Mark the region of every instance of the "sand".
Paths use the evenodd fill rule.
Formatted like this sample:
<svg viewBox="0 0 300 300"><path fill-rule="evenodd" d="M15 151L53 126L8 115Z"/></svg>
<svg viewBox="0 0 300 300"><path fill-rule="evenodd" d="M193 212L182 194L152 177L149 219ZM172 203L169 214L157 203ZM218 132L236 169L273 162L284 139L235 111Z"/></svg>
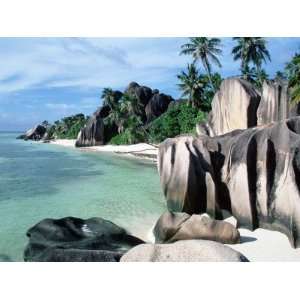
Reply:
<svg viewBox="0 0 300 300"><path fill-rule="evenodd" d="M145 159L153 161L156 161L157 158L158 148L149 144L145 143L138 143L140 144L126 145L105 145L101 146L83 147L77 148L81 151L105 152L112 152L118 154L133 156L138 158ZM50 141L50 143L67 147L75 147L75 140L58 139L56 140Z"/></svg>
<svg viewBox="0 0 300 300"><path fill-rule="evenodd" d="M252 232L252 231L245 229L239 229L241 236L241 244L229 245L228 246L242 253L251 261L300 261L300 248L296 249L292 248L286 236L279 232L262 229L258 229ZM140 158L147 159L156 160L158 149L151 145L144 143L129 145L109 145L78 148L82 151L111 152L124 155L129 155ZM75 140L56 140L49 143L69 147L75 147ZM148 242L153 242L153 237L151 233L151 228L149 231L147 238Z"/></svg>

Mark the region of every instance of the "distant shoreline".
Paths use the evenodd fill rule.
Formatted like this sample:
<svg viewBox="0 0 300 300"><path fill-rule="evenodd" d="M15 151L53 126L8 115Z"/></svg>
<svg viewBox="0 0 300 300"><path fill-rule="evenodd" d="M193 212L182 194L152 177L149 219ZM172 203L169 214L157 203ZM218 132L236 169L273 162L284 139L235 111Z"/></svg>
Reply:
<svg viewBox="0 0 300 300"><path fill-rule="evenodd" d="M140 159L145 159L156 163L157 161L158 148L157 148L152 145L145 143L138 143L140 144L124 145L104 145L85 147L76 148L82 151L93 152L111 152L122 155L128 155L128 156ZM56 140L52 140L48 143L61 146L75 148L75 139L57 139Z"/></svg>

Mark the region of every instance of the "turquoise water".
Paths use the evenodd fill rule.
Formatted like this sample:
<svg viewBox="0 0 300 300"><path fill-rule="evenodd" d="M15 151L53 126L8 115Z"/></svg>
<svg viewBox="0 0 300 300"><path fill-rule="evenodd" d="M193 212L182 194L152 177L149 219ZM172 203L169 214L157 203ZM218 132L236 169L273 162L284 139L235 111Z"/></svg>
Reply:
<svg viewBox="0 0 300 300"><path fill-rule="evenodd" d="M9 133L0 133L0 253L0 261L22 261L24 247L27 241L26 230L43 218L57 218L71 216L87 218L96 216L106 218L126 228L137 236L145 237L150 228L165 208L165 204L159 183L159 178L156 168L152 163L141 160L127 158L105 153L89 153L60 146L15 140L17 134Z"/></svg>

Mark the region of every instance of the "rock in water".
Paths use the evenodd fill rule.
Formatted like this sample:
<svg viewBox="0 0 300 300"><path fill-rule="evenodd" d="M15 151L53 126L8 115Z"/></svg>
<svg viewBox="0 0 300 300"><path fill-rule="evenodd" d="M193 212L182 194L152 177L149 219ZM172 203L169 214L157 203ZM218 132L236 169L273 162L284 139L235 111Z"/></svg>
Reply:
<svg viewBox="0 0 300 300"><path fill-rule="evenodd" d="M260 96L256 89L248 82L239 78L229 78L222 81L219 91L215 95L212 101L212 109L209 115L207 124L197 126L197 130L198 134L203 134L203 130L207 132L209 136L222 135L236 129L244 129L258 125L257 124L257 119L256 115L258 106L260 101Z"/></svg>
<svg viewBox="0 0 300 300"><path fill-rule="evenodd" d="M211 219L207 214L199 215L189 215L185 213L179 213L165 212L158 220L154 228L155 242L158 243L169 243L181 240L190 240L197 239L210 240L226 244L231 244L238 243L240 237L239 232L232 224L222 221Z"/></svg>
<svg viewBox="0 0 300 300"><path fill-rule="evenodd" d="M33 140L37 141L42 139L44 136L46 132L46 127L45 127L42 125L37 125L31 129L29 129L26 133L21 135L16 138L20 139L29 140Z"/></svg>
<svg viewBox="0 0 300 300"><path fill-rule="evenodd" d="M27 234L29 242L24 252L24 261L37 261L50 262L62 261L66 262L93 261L119 261L120 257L127 251L133 247L142 243L143 241L127 233L124 229L109 221L99 218L92 218L85 220L71 217L60 219L45 219L40 222L28 230Z"/></svg>
<svg viewBox="0 0 300 300"><path fill-rule="evenodd" d="M287 120L263 126L242 130L237 130L222 136L210 137L203 135L197 138L185 136L167 140L160 145L158 157L158 165L162 187L167 201L168 209L175 212L200 213L208 212L212 216L222 218L222 209L229 211L237 220L239 226L255 229L259 227L281 231L287 235L292 245L296 247L300 246L300 126L300 117L296 117Z"/></svg>
<svg viewBox="0 0 300 300"><path fill-rule="evenodd" d="M180 241L170 244L145 244L134 247L121 257L121 262L247 262L248 260L245 256L229 247L219 243L211 241L199 240L190 240L186 241Z"/></svg>

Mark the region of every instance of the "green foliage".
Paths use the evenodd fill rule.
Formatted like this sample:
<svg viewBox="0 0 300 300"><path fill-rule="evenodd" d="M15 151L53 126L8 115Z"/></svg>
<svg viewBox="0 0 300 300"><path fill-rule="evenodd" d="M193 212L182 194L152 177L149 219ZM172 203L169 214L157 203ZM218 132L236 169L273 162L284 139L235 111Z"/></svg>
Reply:
<svg viewBox="0 0 300 300"><path fill-rule="evenodd" d="M300 102L300 54L296 53L290 62L287 64L285 69L286 71L289 83L289 86L291 90L291 94L292 102L295 104Z"/></svg>
<svg viewBox="0 0 300 300"><path fill-rule="evenodd" d="M241 62L241 71L244 78L247 79L247 74L252 71L249 64L251 63L255 66L258 76L261 69L262 63L268 61L266 60L271 60L269 52L266 46L267 43L265 39L261 37L236 37L232 39L238 43L232 50L233 57L235 61L240 60Z"/></svg>
<svg viewBox="0 0 300 300"><path fill-rule="evenodd" d="M194 64L188 64L187 72L183 71L177 76L180 82L178 85L182 93L182 97L185 97L188 101L193 107L198 108L203 111L210 111L211 107L211 102L213 97L215 93L215 89L219 89L222 79L219 73L215 73L209 76L199 73Z"/></svg>
<svg viewBox="0 0 300 300"><path fill-rule="evenodd" d="M157 143L161 142L167 138L176 136L180 134L189 133L194 133L196 124L205 120L206 118L206 113L193 107L184 102L180 103L176 103L171 107L162 115L151 123L150 124L148 130L148 141L153 143Z"/></svg>
<svg viewBox="0 0 300 300"><path fill-rule="evenodd" d="M188 55L192 55L194 63L199 60L201 61L204 68L205 69L210 82L213 89L216 92L217 88L214 84L211 77L212 63L220 67L222 66L219 60L218 56L222 54L222 50L220 49L221 45L221 40L218 38L196 37L192 37L194 38L190 38L190 42L182 45L180 54Z"/></svg>
<svg viewBox="0 0 300 300"><path fill-rule="evenodd" d="M60 120L55 121L53 125L51 126L49 125L47 132L48 132L48 136L51 140L51 138L62 139L76 139L79 132L82 127L84 127L87 121L88 117L86 117L82 114L78 114L72 116L66 117Z"/></svg>

